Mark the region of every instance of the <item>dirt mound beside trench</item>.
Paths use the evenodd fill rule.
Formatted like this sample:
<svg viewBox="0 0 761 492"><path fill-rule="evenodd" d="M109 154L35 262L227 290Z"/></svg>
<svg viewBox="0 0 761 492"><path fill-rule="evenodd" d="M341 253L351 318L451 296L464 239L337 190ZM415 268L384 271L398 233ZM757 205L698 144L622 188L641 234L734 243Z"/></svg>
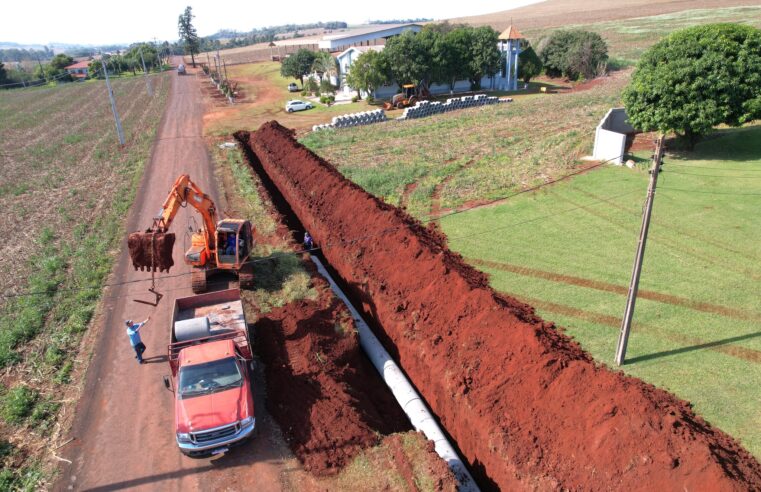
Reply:
<svg viewBox="0 0 761 492"><path fill-rule="evenodd" d="M292 132L271 121L254 133L240 132L235 136L248 147L255 169L261 166L323 250L324 256L347 283L350 292L373 323L385 345L398 360L464 454L483 489L529 489L620 490L661 487L670 490L761 490L761 465L733 439L694 414L688 403L641 381L596 365L580 347L534 314L532 307L499 295L490 288L486 276L465 264L461 257L448 250L443 236L426 228L405 213L378 200L344 178L335 168L293 140Z"/></svg>
<svg viewBox="0 0 761 492"><path fill-rule="evenodd" d="M404 414L370 365L363 359L353 320L342 303L331 295L326 283L318 288L323 292L318 301L302 300L277 308L258 320L256 324L258 353L265 364L268 409L280 426L289 446L308 471L316 475L329 475L338 472L362 450L378 444L380 436L408 430L410 426Z"/></svg>

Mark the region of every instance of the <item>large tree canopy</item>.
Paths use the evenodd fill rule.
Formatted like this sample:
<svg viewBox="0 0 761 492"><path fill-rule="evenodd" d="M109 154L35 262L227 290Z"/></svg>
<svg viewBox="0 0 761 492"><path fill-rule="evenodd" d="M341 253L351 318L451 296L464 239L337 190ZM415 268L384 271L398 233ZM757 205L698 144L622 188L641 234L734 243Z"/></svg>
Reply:
<svg viewBox="0 0 761 492"><path fill-rule="evenodd" d="M281 75L284 77L292 77L299 80L303 87L303 78L308 74L312 72L316 56L315 52L303 48L283 60L281 67Z"/></svg>
<svg viewBox="0 0 761 492"><path fill-rule="evenodd" d="M470 47L473 41L473 30L462 27L451 29L448 30L440 36L434 48L434 62L440 67L437 74L438 76L436 82L447 83L452 91L456 82L468 78L470 71L468 66L470 58ZM445 22L444 26L449 26Z"/></svg>
<svg viewBox="0 0 761 492"><path fill-rule="evenodd" d="M180 15L178 21L178 29L180 40L184 43L185 52L191 54L192 65L195 67L195 62L194 55L199 53L199 49L200 41L196 29L192 24L193 15L191 6L187 6L183 14Z"/></svg>
<svg viewBox="0 0 761 492"><path fill-rule="evenodd" d="M736 126L761 117L761 31L750 26L734 24L715 24L693 27L674 32L644 53L623 96L630 124L643 131L675 132L687 138L690 149L700 137L710 132L714 126L721 124Z"/></svg>
<svg viewBox="0 0 761 492"><path fill-rule="evenodd" d="M383 54L389 61L393 78L400 87L408 82L417 85L424 84L432 69L433 62L428 42L438 34L431 30L426 42L421 42L421 36L411 31L406 31L400 35L388 39Z"/></svg>
<svg viewBox="0 0 761 492"><path fill-rule="evenodd" d="M576 80L583 76L587 79L594 78L600 71L604 70L608 60L607 45L600 35L594 32L578 30L559 30L553 32L547 40L540 40L540 59L548 75L553 76L565 76L572 80Z"/></svg>
<svg viewBox="0 0 761 492"><path fill-rule="evenodd" d="M473 30L470 46L470 62L468 65L469 72L468 77L474 90L480 89L481 80L483 76L494 76L499 72L501 60L501 55L498 46L498 39L499 33L487 25Z"/></svg>
<svg viewBox="0 0 761 492"><path fill-rule="evenodd" d="M383 54L388 60L393 79L400 85L412 83L425 90L433 83L448 83L452 88L457 80L468 78L473 88L479 88L481 77L495 75L499 70L501 58L498 46L498 33L489 27L472 28L431 25L426 27L419 33L408 31L387 41Z"/></svg>
<svg viewBox="0 0 761 492"><path fill-rule="evenodd" d="M348 85L356 89L359 97L361 89L372 95L377 88L391 81L390 70L387 59L383 56L381 52L370 50L360 55L352 65L350 70L346 77L346 81Z"/></svg>

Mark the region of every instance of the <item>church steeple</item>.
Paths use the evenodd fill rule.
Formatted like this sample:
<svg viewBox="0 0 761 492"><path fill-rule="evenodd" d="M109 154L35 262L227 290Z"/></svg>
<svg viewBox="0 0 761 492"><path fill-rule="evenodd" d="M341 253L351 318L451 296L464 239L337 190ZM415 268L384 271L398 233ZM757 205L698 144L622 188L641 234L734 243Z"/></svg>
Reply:
<svg viewBox="0 0 761 492"><path fill-rule="evenodd" d="M502 54L502 67L497 82L497 88L501 90L517 90L518 66L518 56L523 51L525 38L515 26L511 24L508 28L499 35L499 40L500 50Z"/></svg>

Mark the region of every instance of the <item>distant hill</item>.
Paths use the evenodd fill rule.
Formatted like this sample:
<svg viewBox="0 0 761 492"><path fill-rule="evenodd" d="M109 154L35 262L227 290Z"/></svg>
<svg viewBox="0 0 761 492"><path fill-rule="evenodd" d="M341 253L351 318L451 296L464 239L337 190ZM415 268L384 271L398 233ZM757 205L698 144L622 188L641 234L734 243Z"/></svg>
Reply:
<svg viewBox="0 0 761 492"><path fill-rule="evenodd" d="M477 26L482 25L490 25L500 32L513 22L519 29L529 29L555 27L560 27L570 24L585 24L613 20L650 16L695 9L741 6L757 6L759 2L752 0L549 0L539 3L504 11L489 14L449 19L449 23L464 23Z"/></svg>

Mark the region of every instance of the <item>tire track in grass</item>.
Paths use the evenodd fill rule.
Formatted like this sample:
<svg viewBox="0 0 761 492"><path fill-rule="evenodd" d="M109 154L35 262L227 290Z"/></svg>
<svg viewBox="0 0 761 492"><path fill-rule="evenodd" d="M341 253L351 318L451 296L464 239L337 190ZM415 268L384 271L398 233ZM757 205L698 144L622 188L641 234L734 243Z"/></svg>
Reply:
<svg viewBox="0 0 761 492"><path fill-rule="evenodd" d="M640 322L636 322L637 329L655 336L663 337L682 346L668 351L655 354L647 354L632 358L628 362L659 356L674 355L693 350L707 349L750 362L756 364L761 364L761 351L731 344L733 343L754 338L761 337L761 332L746 334L719 340L707 341L703 339L675 333L666 333L660 327ZM505 293L539 309L616 329L620 328L621 320L614 316L606 315L544 300L510 293Z"/></svg>
<svg viewBox="0 0 761 492"><path fill-rule="evenodd" d="M473 258L465 258L468 262L474 265L559 283L617 294L624 296L628 295L628 287L621 285L569 275L556 273L513 264ZM738 320L756 322L761 322L761 313L755 313L720 305L705 302L701 302L686 298L654 291L640 289L637 297L675 306L683 307L696 311L719 315Z"/></svg>
<svg viewBox="0 0 761 492"><path fill-rule="evenodd" d="M435 186L432 193L430 211L429 215L431 223L439 224L439 218L441 214L441 199L440 197L444 187L459 173L462 172L472 166L475 160L471 159L453 172L448 175Z"/></svg>
<svg viewBox="0 0 761 492"><path fill-rule="evenodd" d="M417 187L418 183L417 182L413 182L405 185L402 195L400 199L400 203L399 207L406 209L408 205L410 196L414 191Z"/></svg>

